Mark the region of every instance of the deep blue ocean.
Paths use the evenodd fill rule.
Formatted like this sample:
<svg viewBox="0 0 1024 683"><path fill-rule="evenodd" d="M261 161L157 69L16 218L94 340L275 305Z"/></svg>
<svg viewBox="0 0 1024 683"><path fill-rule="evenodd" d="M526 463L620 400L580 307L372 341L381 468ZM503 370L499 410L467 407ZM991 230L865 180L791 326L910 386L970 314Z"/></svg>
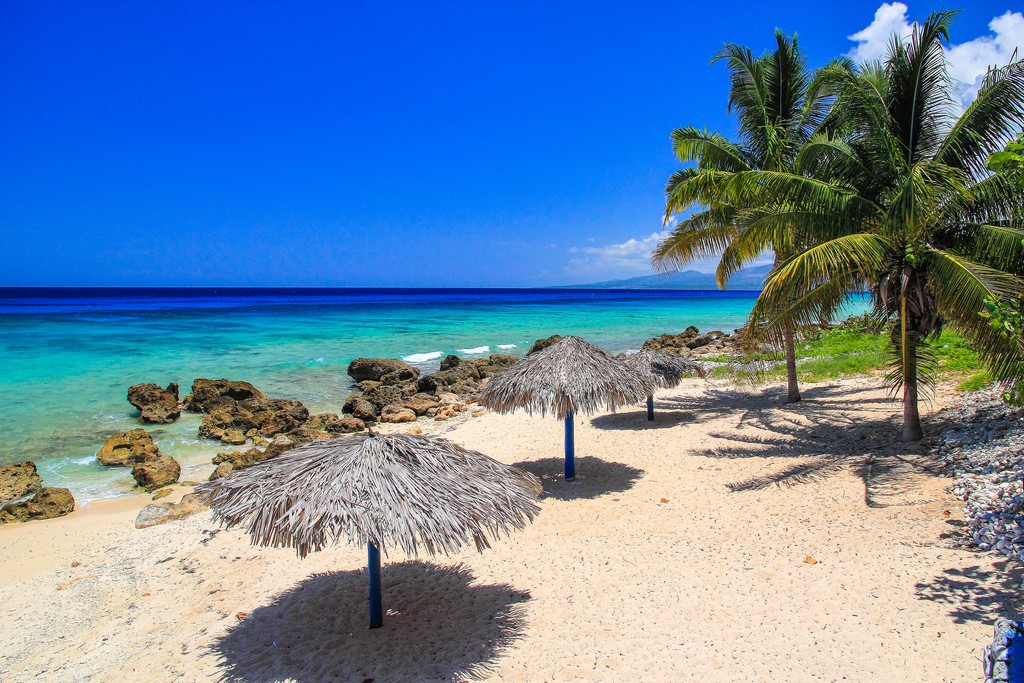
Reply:
<svg viewBox="0 0 1024 683"><path fill-rule="evenodd" d="M313 412L338 412L353 387L345 369L358 356L397 357L431 372L449 352L473 359L497 352L523 354L534 340L554 334L576 334L615 353L639 348L646 338L691 326L729 331L741 326L757 295L753 292L635 290L163 289L0 289L0 466L33 459L50 486L68 486L79 501L130 493L134 482L124 469L98 466L94 455L110 434L140 426L135 409L126 400L127 387L139 382L179 383L183 398L195 377L247 380L272 396L301 399ZM172 425L144 425L163 451L183 462L183 479L205 479L212 467L209 460L225 446L196 437L200 416L186 414Z"/></svg>

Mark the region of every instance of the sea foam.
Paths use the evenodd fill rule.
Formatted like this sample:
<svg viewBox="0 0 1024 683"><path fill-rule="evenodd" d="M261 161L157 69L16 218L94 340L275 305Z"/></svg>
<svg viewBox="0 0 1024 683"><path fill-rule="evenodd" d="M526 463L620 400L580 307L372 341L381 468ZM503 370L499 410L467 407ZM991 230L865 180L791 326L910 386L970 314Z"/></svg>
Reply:
<svg viewBox="0 0 1024 683"><path fill-rule="evenodd" d="M440 358L444 355L440 350L435 352L431 352L414 354L402 357L402 361L409 363L423 363Z"/></svg>
<svg viewBox="0 0 1024 683"><path fill-rule="evenodd" d="M518 346L515 344L500 344L496 347L503 350L507 350L516 348Z"/></svg>
<svg viewBox="0 0 1024 683"><path fill-rule="evenodd" d="M489 346L481 346L479 347L470 348L462 349L456 349L461 353L471 355L476 355L483 354L489 352L490 348Z"/></svg>

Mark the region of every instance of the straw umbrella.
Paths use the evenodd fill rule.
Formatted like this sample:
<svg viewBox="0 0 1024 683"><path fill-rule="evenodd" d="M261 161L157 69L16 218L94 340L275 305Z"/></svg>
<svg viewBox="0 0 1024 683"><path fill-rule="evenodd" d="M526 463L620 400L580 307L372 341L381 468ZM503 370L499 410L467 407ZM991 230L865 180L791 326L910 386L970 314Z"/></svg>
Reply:
<svg viewBox="0 0 1024 683"><path fill-rule="evenodd" d="M643 350L624 359L625 363L636 372L653 376L653 381L658 388L671 388L677 386L685 376L693 374L703 377L705 373L699 364L679 355L653 350ZM647 405L647 417L650 422L654 419L654 405L653 392L646 397Z"/></svg>
<svg viewBox="0 0 1024 683"><path fill-rule="evenodd" d="M243 525L251 536L253 544L294 548L301 557L344 539L351 544L367 544L370 588L370 628L381 627L383 620L380 574L380 551L394 546L414 557L421 546L429 555L454 553L471 539L479 552L490 546L489 539L521 529L538 514L537 500L543 488L535 476L435 436L383 435L371 432L365 435L349 436L310 443L215 481L198 486L197 491L214 510L215 518L228 527Z"/></svg>
<svg viewBox="0 0 1024 683"><path fill-rule="evenodd" d="M602 409L613 409L638 402L655 389L654 378L634 372L621 361L602 349L578 337L571 335L493 375L480 396L479 403L499 413L508 413L520 408L531 414L538 411L542 416L550 413L565 421L565 479L575 479L574 446L574 413L591 414Z"/></svg>

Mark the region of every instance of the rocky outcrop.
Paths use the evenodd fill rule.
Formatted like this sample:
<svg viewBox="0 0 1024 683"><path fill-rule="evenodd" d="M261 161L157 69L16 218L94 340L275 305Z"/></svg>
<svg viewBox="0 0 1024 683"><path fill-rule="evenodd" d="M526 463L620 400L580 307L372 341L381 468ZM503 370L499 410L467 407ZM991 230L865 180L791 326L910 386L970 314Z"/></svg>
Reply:
<svg viewBox="0 0 1024 683"><path fill-rule="evenodd" d="M146 528L187 517L199 512L209 509L197 494L186 494L179 503L164 503L147 505L139 512L135 521L135 527L139 529Z"/></svg>
<svg viewBox="0 0 1024 683"><path fill-rule="evenodd" d="M527 352L527 355L531 355L540 351L556 343L562 339L562 335L553 335L545 339L537 339Z"/></svg>
<svg viewBox="0 0 1024 683"><path fill-rule="evenodd" d="M360 395L353 395L348 398L342 408L342 412L366 423L375 423L377 420L377 409L373 404L366 400Z"/></svg>
<svg viewBox="0 0 1024 683"><path fill-rule="evenodd" d="M433 417L436 421L442 421L450 419L468 410L468 406L458 395L451 393L442 393L438 395L439 403L438 407L432 411Z"/></svg>
<svg viewBox="0 0 1024 683"><path fill-rule="evenodd" d="M248 383L239 381L197 379L193 385L193 393L185 399L189 409L195 412L206 412L199 428L199 436L203 438L218 439L227 444L244 445L247 437L271 437L301 428L309 418L309 411L300 401L293 399L271 398Z"/></svg>
<svg viewBox="0 0 1024 683"><path fill-rule="evenodd" d="M740 333L729 335L723 332L715 330L702 335L697 327L689 326L680 334L665 334L645 341L642 347L645 350L656 350L679 355L686 357L692 356L696 357L721 354L735 354L740 352Z"/></svg>
<svg viewBox="0 0 1024 683"><path fill-rule="evenodd" d="M334 413L325 413L310 417L305 424L305 428L333 434L348 433L361 431L366 428L362 420L351 416L341 417Z"/></svg>
<svg viewBox="0 0 1024 683"><path fill-rule="evenodd" d="M41 489L29 500L22 502L9 504L0 509L0 524L55 518L68 514L74 510L75 502L69 490L65 488L55 488L47 487Z"/></svg>
<svg viewBox="0 0 1024 683"><path fill-rule="evenodd" d="M259 434L265 437L270 437L289 432L302 426L309 417L309 411L300 401L289 399L273 399L251 407L260 409L251 415ZM242 406L248 407L251 402L243 402Z"/></svg>
<svg viewBox="0 0 1024 683"><path fill-rule="evenodd" d="M397 404L401 402L403 398L403 392L399 387L386 385L379 385L363 390L362 399L374 405L377 411L390 404Z"/></svg>
<svg viewBox="0 0 1024 683"><path fill-rule="evenodd" d="M349 397L342 409L343 413L368 424L398 420L406 421L410 417L402 410L409 410L417 417L435 417L441 408L438 395L444 393L455 394L464 401L472 401L485 384L488 377L516 363L520 358L509 354L493 354L486 358L468 360L450 353L440 361L439 371L421 376L418 370L394 359L358 359L350 365L350 374L357 382L360 392ZM386 420L381 411L390 406ZM453 410L445 410L442 416L450 414Z"/></svg>
<svg viewBox="0 0 1024 683"><path fill-rule="evenodd" d="M143 422L161 424L174 422L180 417L179 390L177 383L170 383L165 390L155 384L136 384L129 388L127 396L129 402L136 408L140 410L140 417Z"/></svg>
<svg viewBox="0 0 1024 683"><path fill-rule="evenodd" d="M520 360L519 357L508 354L492 354L486 359L478 359L472 362L476 365L482 379L489 377L497 372L513 365Z"/></svg>
<svg viewBox="0 0 1024 683"><path fill-rule="evenodd" d="M388 373L380 377L379 381L385 385L401 385L413 382L419 377L420 371L416 368L409 367Z"/></svg>
<svg viewBox="0 0 1024 683"><path fill-rule="evenodd" d="M239 432L243 434L258 427L252 413L244 409L238 403L227 405L219 405L203 417L198 433L201 438L218 439L227 442L225 438L230 432Z"/></svg>
<svg viewBox="0 0 1024 683"><path fill-rule="evenodd" d="M475 392L478 388L477 382L481 379L479 367L473 362L467 362L454 355L447 356L441 370L419 378L417 386L420 392L431 393L442 391L447 392L454 388L463 388L459 393L468 393Z"/></svg>
<svg viewBox="0 0 1024 683"><path fill-rule="evenodd" d="M383 407L381 411L380 419L382 423L403 423L416 421L416 413L412 410L400 405L390 404Z"/></svg>
<svg viewBox="0 0 1024 683"><path fill-rule="evenodd" d="M309 417L304 426L308 428L323 431L329 431L328 426L339 421L340 417L335 413L323 413L321 414L313 415Z"/></svg>
<svg viewBox="0 0 1024 683"><path fill-rule="evenodd" d="M417 394L401 402L402 406L411 410L418 416L426 415L430 409L436 409L440 403L435 396L427 394Z"/></svg>
<svg viewBox="0 0 1024 683"><path fill-rule="evenodd" d="M243 451L234 451L217 454L212 461L217 466L209 481L224 477L236 471L277 456L299 445L313 441L334 438L334 434L303 427L276 437L264 449L254 448Z"/></svg>
<svg viewBox="0 0 1024 683"><path fill-rule="evenodd" d="M20 499L37 492L42 488L42 479L38 473L35 464L29 460L22 463L0 468L0 506Z"/></svg>
<svg viewBox="0 0 1024 683"><path fill-rule="evenodd" d="M394 374L408 377L410 381L416 379L419 375L419 370L397 359L377 358L357 358L350 363L347 372L356 382L367 380L382 381L384 377Z"/></svg>
<svg viewBox="0 0 1024 683"><path fill-rule="evenodd" d="M193 382L192 391L184 400L184 408L190 412L207 413L222 404L232 404L250 399L263 400L269 400L268 396L247 382L223 379L215 380L200 378Z"/></svg>
<svg viewBox="0 0 1024 683"><path fill-rule="evenodd" d="M462 358L454 354L449 354L444 357L440 363L439 371L443 371L448 370L462 363Z"/></svg>
<svg viewBox="0 0 1024 683"><path fill-rule="evenodd" d="M157 458L161 456L159 449L150 436L144 429L138 428L124 432L119 432L108 438L97 454L97 458L100 464L108 466L129 466Z"/></svg>
<svg viewBox="0 0 1024 683"><path fill-rule="evenodd" d="M352 416L348 416L341 419L339 423L340 430L328 429L327 431L331 433L349 433L360 432L366 429L366 425L362 420Z"/></svg>
<svg viewBox="0 0 1024 683"><path fill-rule="evenodd" d="M157 458L135 463L131 472L139 486L150 491L177 482L180 476L181 470L179 463L171 456L163 455Z"/></svg>

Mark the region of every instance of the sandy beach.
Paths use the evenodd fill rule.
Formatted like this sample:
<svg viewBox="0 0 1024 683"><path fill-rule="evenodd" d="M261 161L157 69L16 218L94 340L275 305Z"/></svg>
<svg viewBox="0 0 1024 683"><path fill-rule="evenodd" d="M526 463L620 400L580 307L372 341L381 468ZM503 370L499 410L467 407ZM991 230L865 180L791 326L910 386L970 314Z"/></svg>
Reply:
<svg viewBox="0 0 1024 683"><path fill-rule="evenodd" d="M787 406L780 387L748 390L690 380L658 394L656 421L648 423L641 408L577 419L577 481L561 480L561 422L538 417L486 415L443 423L420 420L423 429L541 475L546 490L537 522L485 552L430 559L390 555L384 564L385 627L367 630L365 550L341 546L299 561L291 550L253 548L244 532L219 530L208 513L138 531L132 522L149 497L94 503L64 518L0 527L0 681L452 681L978 681L982 654L997 616L1019 617L1020 572L996 554L961 548L962 504L942 489L950 483L927 456L929 443L947 427L931 416L923 444L898 443L899 411L874 378L806 385L803 403ZM928 414L957 401L954 391L941 386Z"/></svg>

